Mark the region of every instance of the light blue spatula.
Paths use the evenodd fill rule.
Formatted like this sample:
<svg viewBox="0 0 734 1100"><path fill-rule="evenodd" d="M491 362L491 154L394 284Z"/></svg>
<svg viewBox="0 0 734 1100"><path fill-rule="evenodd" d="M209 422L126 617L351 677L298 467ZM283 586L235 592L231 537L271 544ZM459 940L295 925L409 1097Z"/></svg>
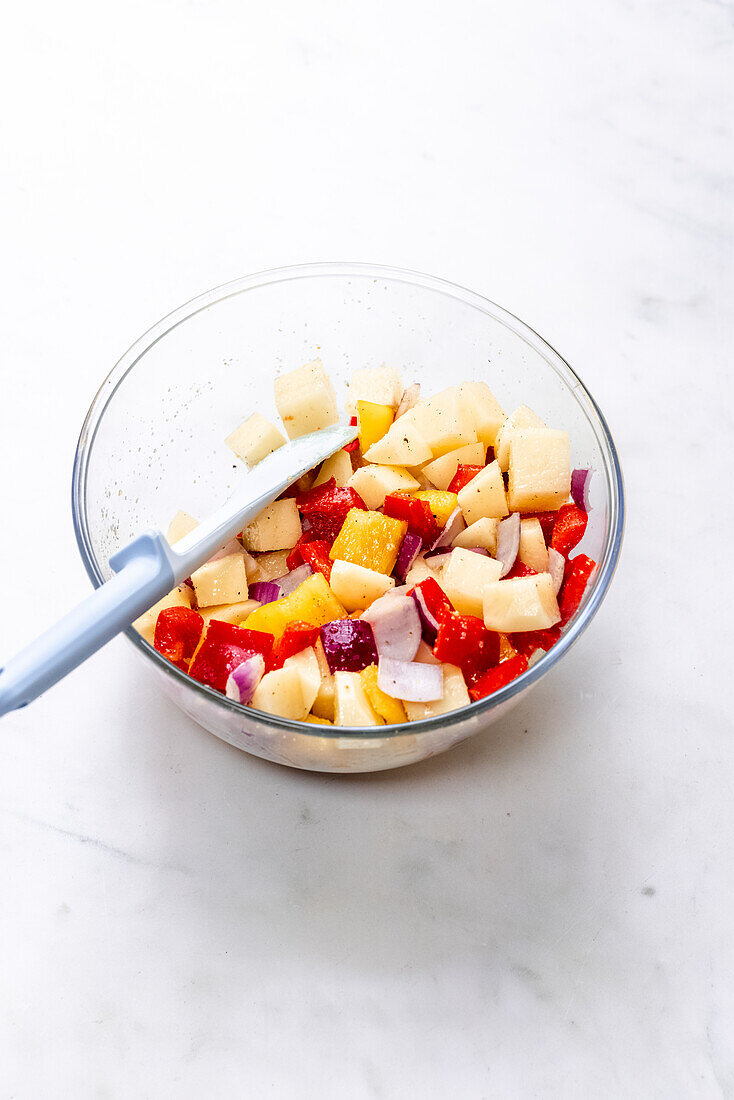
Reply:
<svg viewBox="0 0 734 1100"><path fill-rule="evenodd" d="M115 575L55 625L0 668L0 716L28 704L78 666L194 572L296 479L357 437L356 427L335 426L304 436L279 448L244 476L233 496L172 548L159 530L140 535L108 559Z"/></svg>

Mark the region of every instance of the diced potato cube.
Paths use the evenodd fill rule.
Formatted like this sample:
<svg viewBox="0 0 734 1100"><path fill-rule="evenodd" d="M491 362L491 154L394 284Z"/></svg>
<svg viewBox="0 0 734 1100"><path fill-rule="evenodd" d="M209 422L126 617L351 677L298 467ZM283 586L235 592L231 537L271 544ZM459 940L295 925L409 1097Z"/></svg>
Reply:
<svg viewBox="0 0 734 1100"><path fill-rule="evenodd" d="M363 454L374 444L384 437L391 426L394 418L394 409L388 405L377 404L371 401L359 400L357 404L357 411L360 447Z"/></svg>
<svg viewBox="0 0 734 1100"><path fill-rule="evenodd" d="M228 447L251 468L268 455L285 444L285 439L275 426L257 412L255 412L227 437L225 442Z"/></svg>
<svg viewBox="0 0 734 1100"><path fill-rule="evenodd" d="M431 448L413 423L408 421L409 412L395 422L383 438L371 447L363 456L366 461L390 466L417 466L431 459L433 455Z"/></svg>
<svg viewBox="0 0 734 1100"><path fill-rule="evenodd" d="M459 387L459 392L472 410L474 417L474 422L477 435L485 447L494 446L498 432L506 419L506 414L485 382L467 382Z"/></svg>
<svg viewBox="0 0 734 1100"><path fill-rule="evenodd" d="M539 574L549 570L549 555L542 529L539 520L534 518L521 518L520 531L520 539L518 557L521 562L533 569Z"/></svg>
<svg viewBox="0 0 734 1100"><path fill-rule="evenodd" d="M340 602L335 597L323 575L318 572L310 576L289 595L260 607L251 613L247 621L247 628L273 634L277 638L281 637L289 622L299 620L319 627L331 621L344 618L348 615Z"/></svg>
<svg viewBox="0 0 734 1100"><path fill-rule="evenodd" d="M321 684L321 673L318 660L313 647L308 647L288 658L283 664L283 668L295 669L300 677L304 703L306 710L310 711L317 697Z"/></svg>
<svg viewBox="0 0 734 1100"><path fill-rule="evenodd" d="M318 474L313 483L313 487L317 487L327 482L333 477L337 487L344 487L349 481L353 474L352 464L350 454L341 448L333 455L325 460L322 464Z"/></svg>
<svg viewBox="0 0 734 1100"><path fill-rule="evenodd" d="M397 368L388 367L383 364L380 368L364 368L355 370L349 385L346 407L348 412L355 413L357 408L357 402L362 399L390 406L394 409L399 405L403 391L403 384L400 373Z"/></svg>
<svg viewBox="0 0 734 1100"><path fill-rule="evenodd" d="M275 501L264 509L243 529L242 538L246 549L252 551L273 551L293 548L302 534L300 517L295 499L287 498Z"/></svg>
<svg viewBox="0 0 734 1100"><path fill-rule="evenodd" d="M477 438L472 410L456 387L449 387L424 403L420 403L398 420L400 425L407 421L414 426L430 448L434 459L464 445L476 442Z"/></svg>
<svg viewBox="0 0 734 1100"><path fill-rule="evenodd" d="M288 572L287 560L290 550L280 550L262 553L250 559L254 567L248 573L248 583L252 583L275 580L283 576ZM247 568L247 556L245 564Z"/></svg>
<svg viewBox="0 0 734 1100"><path fill-rule="evenodd" d="M544 423L536 413L526 405L520 405L505 421L497 435L494 446L495 452L495 457L499 463L502 471L507 472L509 464L510 443L514 432L519 429L535 427L545 427Z"/></svg>
<svg viewBox="0 0 734 1100"><path fill-rule="evenodd" d="M319 637L315 644L314 648L320 671L321 680L318 692L311 709L314 714L322 719L334 722L334 680L327 661L321 640Z"/></svg>
<svg viewBox="0 0 734 1100"><path fill-rule="evenodd" d="M436 570L432 569L428 562L424 559L423 554L419 554L408 571L406 575L404 583L410 587L413 587L422 581L429 578L438 579Z"/></svg>
<svg viewBox="0 0 734 1100"><path fill-rule="evenodd" d="M373 709L386 723L393 724L405 722L407 717L404 707L400 701L393 698L380 689L377 682L378 670L376 665L372 664L360 672L363 688Z"/></svg>
<svg viewBox="0 0 734 1100"><path fill-rule="evenodd" d="M551 510L559 508L567 499L571 490L570 442L568 433L549 429L529 428L513 432L510 447L508 496L512 510L521 512Z"/></svg>
<svg viewBox="0 0 734 1100"><path fill-rule="evenodd" d="M215 605L239 603L247 599L248 587L243 554L235 552L208 562L193 573L191 579L196 596L197 603L200 608Z"/></svg>
<svg viewBox="0 0 734 1100"><path fill-rule="evenodd" d="M162 610L173 607L191 607L193 592L188 585L179 585L131 624L133 628L153 646L156 625L159 614Z"/></svg>
<svg viewBox="0 0 734 1100"><path fill-rule="evenodd" d="M453 450L425 465L421 471L437 489L447 490L457 471L459 463L470 465L484 465L486 456L486 448L482 440Z"/></svg>
<svg viewBox="0 0 734 1100"><path fill-rule="evenodd" d="M496 552L499 519L483 517L470 525L455 538L453 543L454 547L472 548L476 547L485 549L493 556Z"/></svg>
<svg viewBox="0 0 734 1100"><path fill-rule="evenodd" d="M335 695L335 726L372 726L381 725L382 721L375 712L370 703L363 686L360 674L356 672L337 671L334 675Z"/></svg>
<svg viewBox="0 0 734 1100"><path fill-rule="evenodd" d="M503 478L498 462L495 460L472 479L458 494L458 504L467 523L472 524L482 518L502 518L509 514Z"/></svg>
<svg viewBox="0 0 734 1100"><path fill-rule="evenodd" d="M484 621L489 630L508 633L550 628L561 619L551 577L549 572L525 577L500 580L484 589Z"/></svg>
<svg viewBox="0 0 734 1100"><path fill-rule="evenodd" d="M448 564L444 566L441 576L441 584L449 599L459 613L464 615L483 616L483 592L487 586L499 580L503 565L494 559L462 548L456 548L451 552Z"/></svg>
<svg viewBox="0 0 734 1100"><path fill-rule="evenodd" d="M167 534L167 542L172 546L183 538L198 526L198 521L183 511L179 511L172 520L169 526Z"/></svg>
<svg viewBox="0 0 734 1100"><path fill-rule="evenodd" d="M292 666L288 668L284 666L280 669L269 672L263 676L255 690L250 705L254 708L267 713L294 720L304 720L308 713L303 694L302 679L298 668Z"/></svg>
<svg viewBox="0 0 734 1100"><path fill-rule="evenodd" d="M439 700L428 702L415 702L405 701L404 704L409 720L416 721L445 713L467 705L471 702L463 675L459 668L451 664L443 664L443 697Z"/></svg>
<svg viewBox="0 0 734 1100"><path fill-rule="evenodd" d="M369 509L375 510L383 506L386 494L401 491L411 491L419 488L419 482L403 467L387 465L366 465L356 470L351 476L348 483L362 498Z"/></svg>
<svg viewBox="0 0 734 1100"><path fill-rule="evenodd" d="M332 590L348 612L364 610L376 599L395 587L395 580L391 577L348 561L335 560L331 572L330 583Z"/></svg>
<svg viewBox="0 0 734 1100"><path fill-rule="evenodd" d="M330 558L354 563L384 574L392 573L402 541L407 531L407 522L383 515L378 512L359 509L350 509L330 552Z"/></svg>
<svg viewBox="0 0 734 1100"><path fill-rule="evenodd" d="M425 490L412 494L417 498L425 501L428 505L430 510L440 527L444 526L458 505L458 499L455 493L437 490Z"/></svg>
<svg viewBox="0 0 734 1100"><path fill-rule="evenodd" d="M253 611L257 609L260 605L257 601L250 599L232 604L214 605L200 609L206 625L213 619L236 625L241 625Z"/></svg>
<svg viewBox="0 0 734 1100"><path fill-rule="evenodd" d="M274 380L276 405L290 439L294 439L336 423L338 419L337 405L333 386L319 358Z"/></svg>

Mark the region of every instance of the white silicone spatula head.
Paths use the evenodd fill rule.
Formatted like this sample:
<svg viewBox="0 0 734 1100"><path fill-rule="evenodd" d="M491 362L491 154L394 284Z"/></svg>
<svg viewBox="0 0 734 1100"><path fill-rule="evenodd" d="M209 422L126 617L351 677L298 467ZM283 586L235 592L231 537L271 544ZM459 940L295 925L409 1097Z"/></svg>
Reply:
<svg viewBox="0 0 734 1100"><path fill-rule="evenodd" d="M304 436L279 448L242 477L237 489L223 505L171 548L159 530L142 534L115 554L108 562L116 574L69 614L0 668L0 716L29 703L83 662L197 569L294 481L356 437L357 428L336 426Z"/></svg>

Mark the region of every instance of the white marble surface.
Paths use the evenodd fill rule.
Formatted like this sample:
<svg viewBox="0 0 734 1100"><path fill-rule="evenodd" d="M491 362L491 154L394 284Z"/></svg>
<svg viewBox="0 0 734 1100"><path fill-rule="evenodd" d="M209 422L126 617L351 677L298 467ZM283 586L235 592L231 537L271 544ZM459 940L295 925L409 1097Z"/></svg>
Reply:
<svg viewBox="0 0 734 1100"><path fill-rule="evenodd" d="M401 772L349 779L297 773L247 758L206 734L160 699L121 640L29 709L5 719L0 730L0 1097L20 1100L235 1097L372 1098L701 1098L734 1096L734 956L732 945L734 798L730 608L726 606L731 544L732 85L734 10L730 2L415 2L242 4L231 0L152 0L120 6L40 0L5 13L0 51L3 170L0 180L2 399L0 404L1 654L9 653L88 591L70 528L69 481L77 432L94 389L120 353L150 322L197 292L248 271L313 259L361 259L410 266L460 281L516 311L573 361L608 415L624 460L630 517L622 563L606 604L581 644L499 728L443 757Z"/></svg>

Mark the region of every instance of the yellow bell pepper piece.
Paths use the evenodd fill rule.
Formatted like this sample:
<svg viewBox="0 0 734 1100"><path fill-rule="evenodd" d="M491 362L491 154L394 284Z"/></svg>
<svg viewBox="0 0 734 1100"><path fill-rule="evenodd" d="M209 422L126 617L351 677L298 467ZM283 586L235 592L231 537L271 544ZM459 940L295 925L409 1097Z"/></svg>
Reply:
<svg viewBox="0 0 734 1100"><path fill-rule="evenodd" d="M360 448L363 454L375 443L381 440L393 423L394 411L390 406L377 404L363 400L357 400L357 410Z"/></svg>
<svg viewBox="0 0 734 1100"><path fill-rule="evenodd" d="M427 502L431 511L439 526L443 527L459 504L457 494L446 491L434 490L418 491L412 495Z"/></svg>
<svg viewBox="0 0 734 1100"><path fill-rule="evenodd" d="M372 664L360 672L364 690L371 705L377 714L389 724L403 723L407 721L406 711L400 701L388 695L380 689L377 683L378 670L376 665Z"/></svg>
<svg viewBox="0 0 734 1100"><path fill-rule="evenodd" d="M394 568L400 546L407 531L407 522L383 515L378 512L359 509L350 509L330 552L330 558L354 563L384 574L389 575Z"/></svg>
<svg viewBox="0 0 734 1100"><path fill-rule="evenodd" d="M263 605L251 613L246 620L247 628L273 634L277 638L281 637L288 623L297 620L316 626L322 626L329 622L347 617L346 611L333 593L321 572L316 572L295 589L293 593L276 601Z"/></svg>
<svg viewBox="0 0 734 1100"><path fill-rule="evenodd" d="M321 718L310 713L305 720L307 723L321 725L329 726L333 726L333 722L323 718Z"/></svg>

